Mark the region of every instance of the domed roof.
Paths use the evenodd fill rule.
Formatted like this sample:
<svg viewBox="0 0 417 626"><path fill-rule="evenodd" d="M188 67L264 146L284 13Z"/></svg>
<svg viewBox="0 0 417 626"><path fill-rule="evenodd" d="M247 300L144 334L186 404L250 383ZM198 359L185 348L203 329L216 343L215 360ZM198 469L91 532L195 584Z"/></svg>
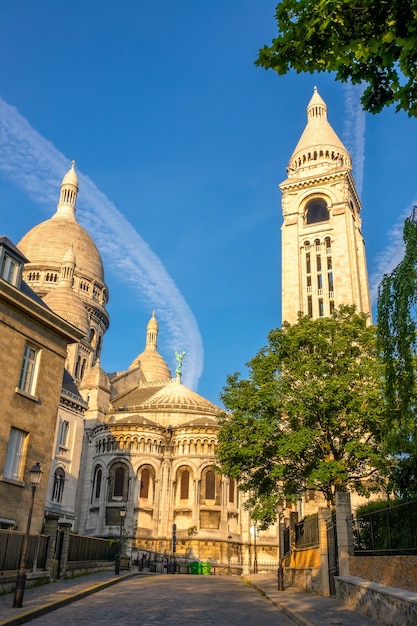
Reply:
<svg viewBox="0 0 417 626"><path fill-rule="evenodd" d="M49 219L35 226L18 242L18 247L29 260L29 265L41 265L49 269L58 269L71 244L77 261L77 268L76 273L95 281L101 285L105 285L103 263L99 252L93 240L83 227L77 221L75 215L75 206L78 188L78 182L73 163L71 168L64 177L61 186L60 198L56 213Z"/></svg>
<svg viewBox="0 0 417 626"><path fill-rule="evenodd" d="M77 274L82 274L96 281L100 284L104 285L104 270L100 254L93 240L83 228L75 220L60 219L55 216L39 224L30 230L18 243L18 247L29 260L30 264L41 264L46 266L59 268L61 260L72 242L77 261Z"/></svg>
<svg viewBox="0 0 417 626"><path fill-rule="evenodd" d="M220 408L194 391L185 386L177 379L172 379L164 384L157 384L153 385L144 383L139 385L130 391L121 395L112 402L116 410L121 410L121 408L129 413L157 413L164 412L165 414L174 413L192 413L194 417L203 415L215 417L221 412Z"/></svg>
<svg viewBox="0 0 417 626"><path fill-rule="evenodd" d="M89 317L86 309L81 300L76 294L71 287L65 284L60 284L54 289L45 295L43 300L53 311L83 332L85 337L89 335Z"/></svg>
<svg viewBox="0 0 417 626"><path fill-rule="evenodd" d="M211 402L202 396L185 386L177 379L169 382L143 403L143 407L173 408L176 410L182 410L184 409L191 410L198 414L202 413L206 414L217 415L220 413L221 409Z"/></svg>
<svg viewBox="0 0 417 626"><path fill-rule="evenodd" d="M146 340L145 350L135 358L129 367L130 370L136 367L140 366L143 374L147 382L165 381L172 378L171 373L165 359L161 356L157 350L157 344L158 326L154 310L152 316L147 325Z"/></svg>
<svg viewBox="0 0 417 626"><path fill-rule="evenodd" d="M319 94L315 86L313 95L307 107L307 124L290 159L290 169L306 166L307 167L311 166L311 161L317 159L317 153L323 152L323 156L326 157L326 150L328 154L327 157L337 163L341 163L351 169L351 163L350 156L346 148L330 124L327 119L327 106Z"/></svg>

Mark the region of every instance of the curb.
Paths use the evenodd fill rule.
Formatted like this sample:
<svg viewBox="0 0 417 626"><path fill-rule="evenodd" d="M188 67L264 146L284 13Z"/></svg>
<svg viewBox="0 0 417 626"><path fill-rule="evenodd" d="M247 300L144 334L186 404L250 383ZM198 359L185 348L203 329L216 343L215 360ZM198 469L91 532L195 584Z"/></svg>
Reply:
<svg viewBox="0 0 417 626"><path fill-rule="evenodd" d="M18 615L6 619L0 622L0 626L18 626L55 610L55 609L59 608L90 595L96 592L111 586L129 578L139 575L136 571L132 573L102 583L98 583L92 586L58 600L36 607Z"/></svg>
<svg viewBox="0 0 417 626"><path fill-rule="evenodd" d="M270 596L269 597L268 593L254 582L243 576L244 580L252 586L258 591L262 594L293 621L299 626L315 626L314 624L294 610L292 609L283 602L279 602Z"/></svg>

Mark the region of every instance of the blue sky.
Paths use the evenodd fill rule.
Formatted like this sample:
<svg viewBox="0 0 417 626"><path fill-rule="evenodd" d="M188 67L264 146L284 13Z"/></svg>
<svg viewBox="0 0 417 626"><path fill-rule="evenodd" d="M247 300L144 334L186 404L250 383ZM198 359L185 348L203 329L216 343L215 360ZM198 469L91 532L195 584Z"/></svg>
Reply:
<svg viewBox="0 0 417 626"><path fill-rule="evenodd" d="M281 76L254 66L258 49L271 40L277 30L274 15L276 2L268 0L214 0L210 2L153 0L76 0L65 4L52 0L3 0L0 9L0 231L17 243L26 231L55 212L60 181L74 158L80 175L79 220L97 241L103 256L110 297L111 326L105 337L102 364L107 371L124 370L144 347L146 324L154 307L160 324L159 348L174 372L174 351L188 351L183 363L184 381L217 404L228 373L245 370L244 365L266 342L269 330L281 324L280 295L280 239L281 215L279 184L286 178L286 166L306 123L306 107L316 84L328 107L329 120L352 154L363 207L362 217L371 285L376 285L382 273L391 269L401 257L401 223L417 200L416 156L417 121L388 110L375 117L357 112L358 91L335 82L329 74Z"/></svg>

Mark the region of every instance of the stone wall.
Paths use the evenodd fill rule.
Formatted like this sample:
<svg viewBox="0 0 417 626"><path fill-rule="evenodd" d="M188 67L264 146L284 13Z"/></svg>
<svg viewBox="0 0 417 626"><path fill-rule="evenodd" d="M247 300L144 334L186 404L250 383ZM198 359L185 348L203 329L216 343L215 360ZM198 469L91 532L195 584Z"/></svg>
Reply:
<svg viewBox="0 0 417 626"><path fill-rule="evenodd" d="M349 563L350 575L378 583L380 584L413 592L417 592L417 556L357 556L349 558Z"/></svg>
<svg viewBox="0 0 417 626"><path fill-rule="evenodd" d="M415 626L417 622L417 594L386 586L351 576L336 578L336 596L348 607L372 619L381 626Z"/></svg>

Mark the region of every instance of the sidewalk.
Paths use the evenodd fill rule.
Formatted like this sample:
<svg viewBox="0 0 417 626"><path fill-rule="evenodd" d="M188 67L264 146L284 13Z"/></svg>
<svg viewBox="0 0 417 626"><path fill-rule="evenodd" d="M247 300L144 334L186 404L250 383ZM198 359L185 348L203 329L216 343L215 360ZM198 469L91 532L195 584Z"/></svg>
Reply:
<svg viewBox="0 0 417 626"><path fill-rule="evenodd" d="M137 571L117 576L111 570L69 579L55 581L49 584L24 590L23 608L13 608L13 593L8 593L0 596L0 626L17 626L49 612L54 609L72 602L132 576L138 575Z"/></svg>
<svg viewBox="0 0 417 626"><path fill-rule="evenodd" d="M378 626L377 622L346 607L333 597L326 597L316 596L300 590L294 587L288 587L283 591L277 591L277 574L251 574L243 577L275 604L281 608L294 622L300 626Z"/></svg>
<svg viewBox="0 0 417 626"><path fill-rule="evenodd" d="M13 598L13 592L0 596L0 626L17 626L49 612L54 609L74 601L133 576L146 576L150 574L135 571L123 575L115 576L113 572L102 572L76 578L56 581L46 585L25 590L22 609L12 608ZM277 580L275 574L244 575L243 579L249 582L271 601L278 606L299 626L378 626L376 622L353 611L342 605L334 598L325 598L309 594L292 587L287 588L284 592L277 591Z"/></svg>

